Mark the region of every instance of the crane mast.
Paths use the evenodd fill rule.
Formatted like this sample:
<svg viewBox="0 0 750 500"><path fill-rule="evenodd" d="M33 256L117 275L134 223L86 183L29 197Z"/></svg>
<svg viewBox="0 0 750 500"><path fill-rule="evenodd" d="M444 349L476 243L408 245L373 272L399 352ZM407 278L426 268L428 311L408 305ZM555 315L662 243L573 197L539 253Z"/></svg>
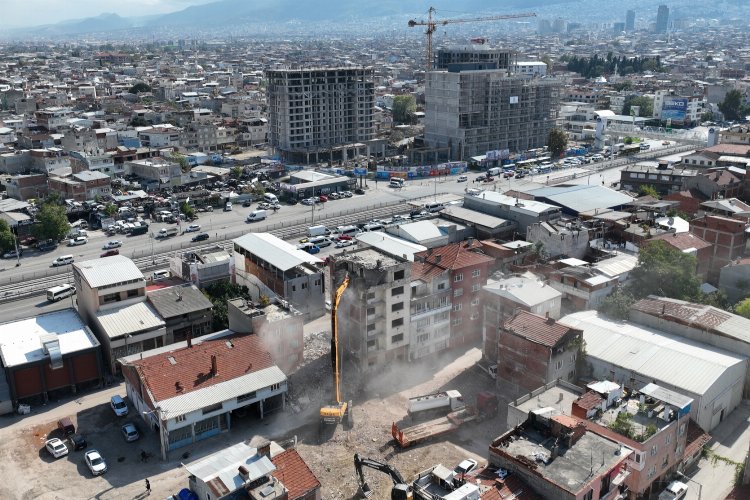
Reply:
<svg viewBox="0 0 750 500"><path fill-rule="evenodd" d="M428 16L427 21L408 20L408 27L425 26L425 34L427 35L426 72L429 72L432 68L433 41L432 37L438 26L443 26L448 24L480 22L487 21L534 17L537 15L533 12L472 18L450 19L437 20L432 17L436 10L433 6L428 9Z"/></svg>

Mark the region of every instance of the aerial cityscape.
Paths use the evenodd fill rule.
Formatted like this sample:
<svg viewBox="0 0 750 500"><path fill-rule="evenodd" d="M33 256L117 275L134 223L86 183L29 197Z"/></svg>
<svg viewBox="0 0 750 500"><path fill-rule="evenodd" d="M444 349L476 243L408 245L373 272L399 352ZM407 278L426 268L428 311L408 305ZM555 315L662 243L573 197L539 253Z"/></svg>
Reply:
<svg viewBox="0 0 750 500"><path fill-rule="evenodd" d="M741 0L526 1L162 0L5 0L0 7L0 437L1 499L340 500L697 500L750 499L750 27L750 4Z"/></svg>

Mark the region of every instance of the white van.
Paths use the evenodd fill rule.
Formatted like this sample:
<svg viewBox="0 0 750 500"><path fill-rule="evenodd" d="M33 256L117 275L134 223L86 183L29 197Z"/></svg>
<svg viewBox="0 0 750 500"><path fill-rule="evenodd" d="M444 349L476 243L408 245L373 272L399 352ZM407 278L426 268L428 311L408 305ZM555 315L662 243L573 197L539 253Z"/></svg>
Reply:
<svg viewBox="0 0 750 500"><path fill-rule="evenodd" d="M53 268L54 267L71 264L74 262L74 256L72 255L65 255L57 257L52 263Z"/></svg>
<svg viewBox="0 0 750 500"><path fill-rule="evenodd" d="M265 210L254 210L247 215L246 221L249 222L256 222L258 221L265 220L267 216L267 211Z"/></svg>
<svg viewBox="0 0 750 500"><path fill-rule="evenodd" d="M353 237L361 231L355 226L338 226L337 229L337 233L340 235L344 235L348 236Z"/></svg>
<svg viewBox="0 0 750 500"><path fill-rule="evenodd" d="M324 236L330 233L329 232L325 225L318 225L316 226L312 226L308 228L307 233L308 237Z"/></svg>
<svg viewBox="0 0 750 500"><path fill-rule="evenodd" d="M277 203L278 203L278 198L272 193L265 193L263 196L264 201L272 204Z"/></svg>
<svg viewBox="0 0 750 500"><path fill-rule="evenodd" d="M404 180L400 178L391 178L389 183L389 187L396 188L402 188L404 184Z"/></svg>
<svg viewBox="0 0 750 500"><path fill-rule="evenodd" d="M436 203L428 203L424 205L424 209L430 212L435 213L433 212L438 212L444 209L444 204L435 202Z"/></svg>
<svg viewBox="0 0 750 500"><path fill-rule="evenodd" d="M331 245L332 241L326 237L324 236L315 236L317 237L313 237L309 238L308 243L310 243L321 248L323 248Z"/></svg>
<svg viewBox="0 0 750 500"><path fill-rule="evenodd" d="M158 270L153 272L152 277L152 281L154 282L161 281L167 279L169 279L171 275L169 270Z"/></svg>
<svg viewBox="0 0 750 500"><path fill-rule="evenodd" d="M77 292L74 286L69 284L64 284L59 286L54 287L47 290L47 298L50 302L54 302L73 295Z"/></svg>

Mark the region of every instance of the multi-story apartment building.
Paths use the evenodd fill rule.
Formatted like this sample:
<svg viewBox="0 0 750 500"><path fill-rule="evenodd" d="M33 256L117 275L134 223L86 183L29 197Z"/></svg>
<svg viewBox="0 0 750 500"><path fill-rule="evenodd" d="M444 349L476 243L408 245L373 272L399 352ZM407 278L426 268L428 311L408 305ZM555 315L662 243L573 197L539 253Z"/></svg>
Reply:
<svg viewBox="0 0 750 500"><path fill-rule="evenodd" d="M743 256L746 247L748 224L741 220L726 217L711 215L706 215L690 222L690 232L713 245L710 267L708 273L708 282L713 283L718 283L721 268L738 258Z"/></svg>
<svg viewBox="0 0 750 500"><path fill-rule="evenodd" d="M639 188L647 186L653 187L660 195L667 195L682 191L688 188L689 182L698 175L698 170L693 168L686 168L681 165L670 166L668 162L663 161L654 165L654 162L645 162L630 166L625 167L620 174L620 185L622 189L634 192L638 192Z"/></svg>
<svg viewBox="0 0 750 500"><path fill-rule="evenodd" d="M372 248L368 248L344 254L334 259L331 276L333 289L337 288L348 274L350 280L349 285L339 304L338 311L340 342L345 356L350 358L362 371L375 370L392 361L408 361L411 338L411 262L393 257Z"/></svg>
<svg viewBox="0 0 750 500"><path fill-rule="evenodd" d="M282 157L291 161L316 162L329 159L344 159L366 153L366 147L363 143L374 138L374 111L375 103L373 68L333 67L325 68L271 70L266 72L270 143Z"/></svg>
<svg viewBox="0 0 750 500"><path fill-rule="evenodd" d="M513 51L505 49L491 47L488 45L474 44L472 45L456 46L448 48L443 48L437 51L434 63L434 69L439 70L476 69L502 69L507 74L515 63L516 56Z"/></svg>
<svg viewBox="0 0 750 500"><path fill-rule="evenodd" d="M521 151L546 145L550 130L555 126L558 94L560 83L553 79L530 79L522 76L507 76L507 69L477 69L456 71L444 70L428 72L425 93L425 142L431 148L449 148L452 159L464 159L494 150L508 149L512 151Z"/></svg>
<svg viewBox="0 0 750 500"><path fill-rule="evenodd" d="M68 126L68 119L73 116L73 111L71 108L63 107L50 107L35 112L37 123L51 132L57 131Z"/></svg>
<svg viewBox="0 0 750 500"><path fill-rule="evenodd" d="M480 340L482 333L482 288L487 282L489 270L494 264L495 259L480 253L481 243L472 239L465 242L459 242L431 249L415 254L415 260L422 264L422 276L440 273L446 273L452 293L451 301L449 347L455 347Z"/></svg>
<svg viewBox="0 0 750 500"><path fill-rule="evenodd" d="M161 157L130 161L124 163L124 173L137 176L147 183L170 186L180 185L182 181L182 173L180 164Z"/></svg>
<svg viewBox="0 0 750 500"><path fill-rule="evenodd" d="M448 270L418 260L412 264L410 312L411 335L409 359L415 359L422 358L449 348L450 344L452 300L453 292L451 287L450 274Z"/></svg>
<svg viewBox="0 0 750 500"><path fill-rule="evenodd" d="M50 176L48 180L48 189L49 193L55 193L62 199L72 199L78 201L94 200L98 197L103 197L111 195L111 178L107 175L103 173L95 171L83 171L68 177L60 177Z"/></svg>

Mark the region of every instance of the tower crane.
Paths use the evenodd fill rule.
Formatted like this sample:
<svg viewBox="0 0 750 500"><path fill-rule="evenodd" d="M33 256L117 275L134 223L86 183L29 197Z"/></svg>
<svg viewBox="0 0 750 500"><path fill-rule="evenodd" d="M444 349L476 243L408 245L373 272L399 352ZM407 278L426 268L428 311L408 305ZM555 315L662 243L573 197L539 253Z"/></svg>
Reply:
<svg viewBox="0 0 750 500"><path fill-rule="evenodd" d="M425 33L427 36L426 72L432 70L432 37L438 26L460 23L469 23L487 21L522 18L531 17L536 17L536 14L531 12L514 14L492 16L472 18L450 19L445 19L441 20L433 19L433 15L437 9L430 7L428 11L428 17L427 21L419 20L408 20L408 27L422 26L426 27Z"/></svg>

